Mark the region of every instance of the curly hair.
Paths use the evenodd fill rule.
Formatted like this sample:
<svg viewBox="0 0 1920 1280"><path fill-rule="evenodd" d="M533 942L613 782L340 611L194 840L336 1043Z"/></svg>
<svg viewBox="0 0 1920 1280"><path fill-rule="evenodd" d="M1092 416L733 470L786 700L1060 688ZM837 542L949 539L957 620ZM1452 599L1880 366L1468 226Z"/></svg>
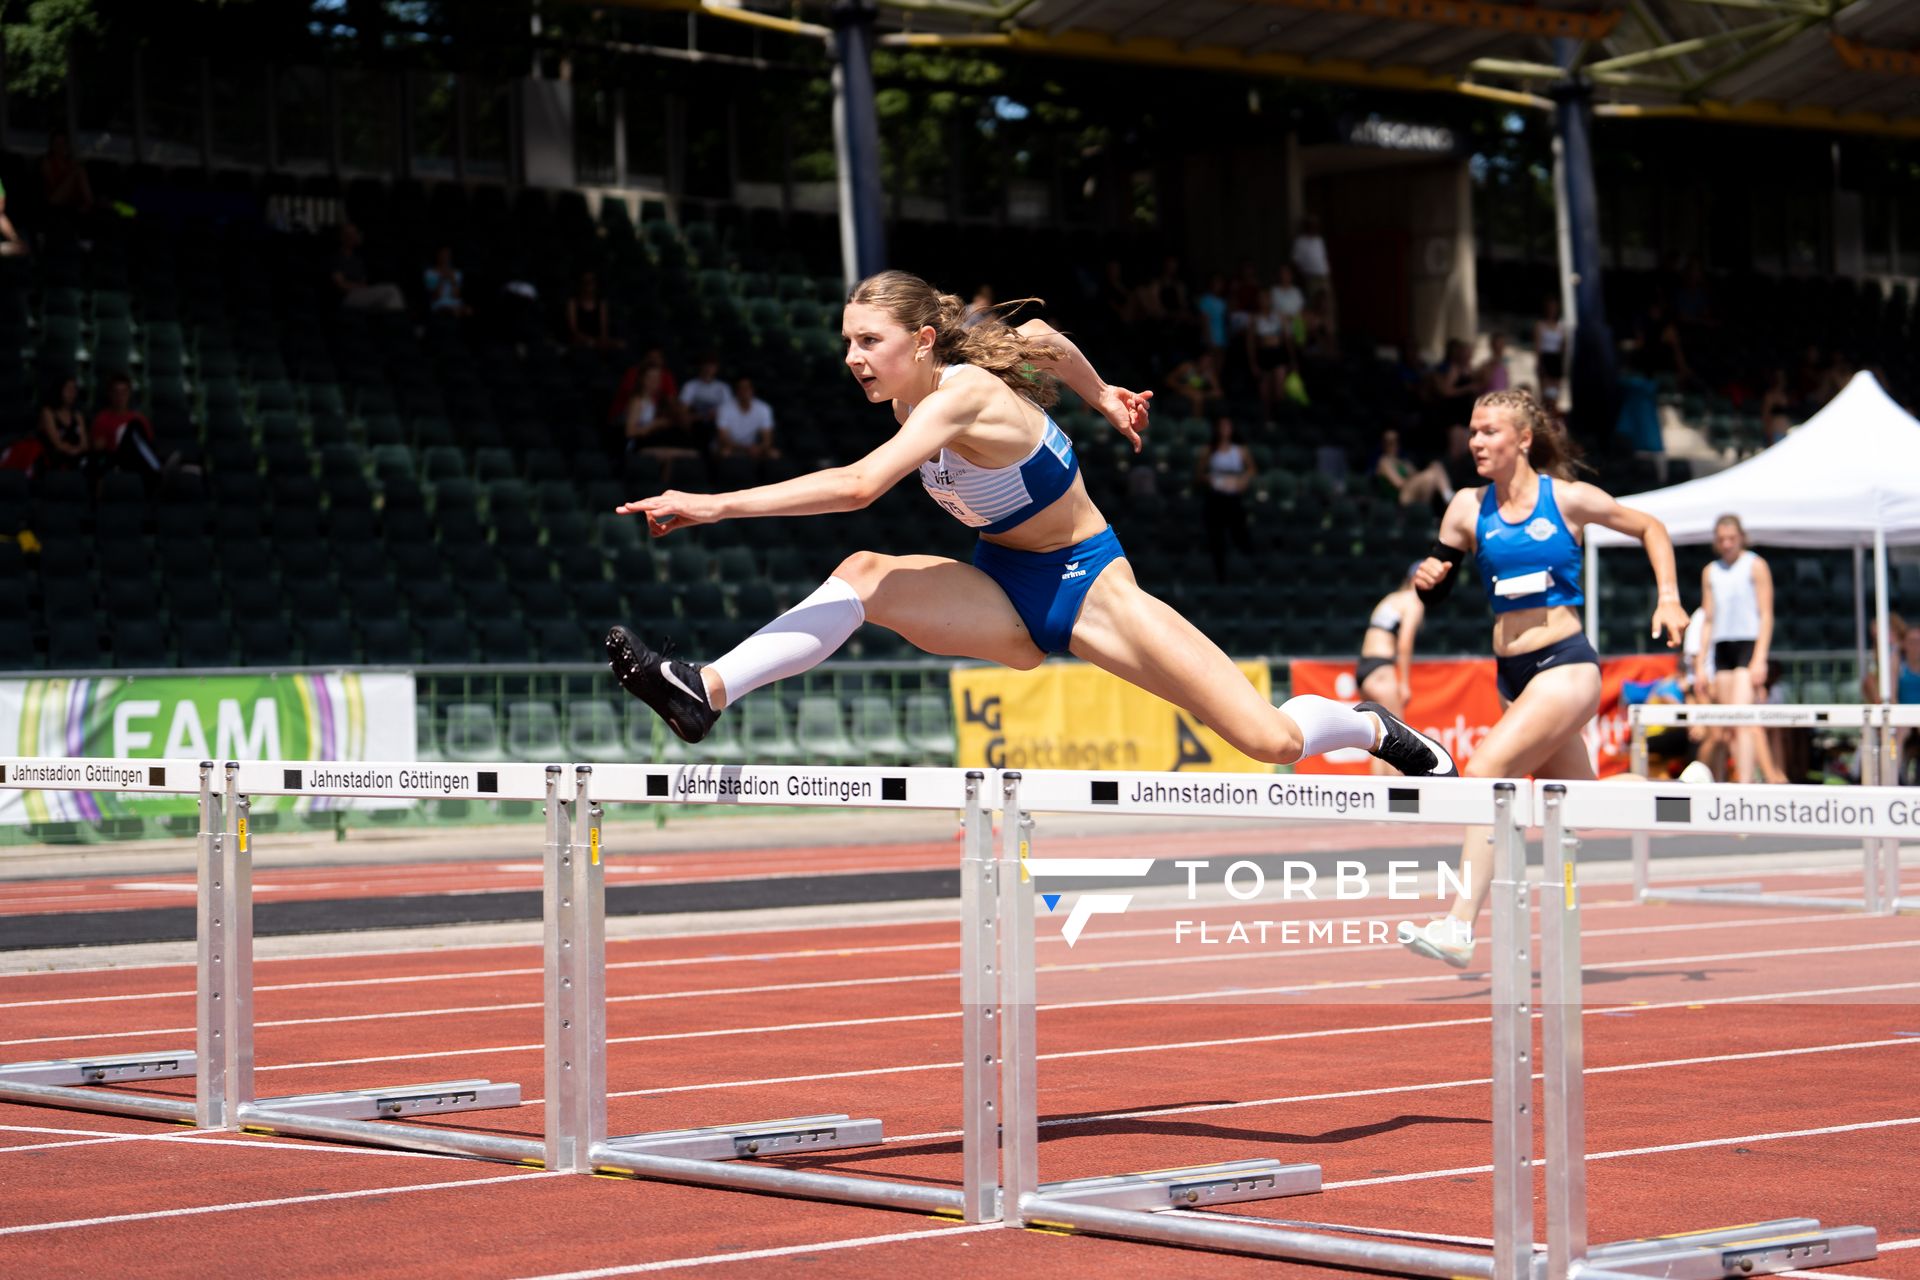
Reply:
<svg viewBox="0 0 1920 1280"><path fill-rule="evenodd" d="M969 312L967 304L956 295L942 293L924 280L906 271L888 270L862 280L850 291L846 303L878 306L911 334L929 326L935 330L932 356L938 363L975 365L999 377L1012 390L1046 410L1059 400L1058 380L1034 367L1038 362L1056 360L1063 353L1053 345L1025 337L1005 320L1009 312L1041 299L1023 298Z"/></svg>
<svg viewBox="0 0 1920 1280"><path fill-rule="evenodd" d="M1483 407L1508 410L1516 427L1530 429L1533 439L1528 451L1528 461L1536 471L1570 483L1577 479L1577 471L1586 469L1580 447L1572 439L1563 424L1542 405L1528 389L1520 388L1487 392L1474 401L1475 411Z"/></svg>

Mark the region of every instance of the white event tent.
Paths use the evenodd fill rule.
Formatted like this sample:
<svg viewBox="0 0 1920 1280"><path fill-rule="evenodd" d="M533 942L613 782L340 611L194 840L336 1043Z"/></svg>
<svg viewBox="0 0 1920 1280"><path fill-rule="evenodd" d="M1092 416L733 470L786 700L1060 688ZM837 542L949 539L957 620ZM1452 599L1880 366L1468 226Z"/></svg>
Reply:
<svg viewBox="0 0 1920 1280"><path fill-rule="evenodd" d="M1875 617L1881 620L1878 669L1891 670L1891 639L1884 621L1889 611L1887 549L1891 545L1920 545L1920 423L1894 402L1870 374L1862 371L1830 402L1778 444L1731 468L1693 481L1639 494L1618 496L1621 503L1660 518L1676 544L1710 542L1719 515L1738 514L1752 542L1766 546L1854 550L1856 621L1862 655L1865 651L1864 550L1874 548ZM1586 536L1587 626L1596 634L1598 615L1598 549L1634 545L1633 539L1592 524ZM1882 696L1889 696L1891 682L1882 680Z"/></svg>

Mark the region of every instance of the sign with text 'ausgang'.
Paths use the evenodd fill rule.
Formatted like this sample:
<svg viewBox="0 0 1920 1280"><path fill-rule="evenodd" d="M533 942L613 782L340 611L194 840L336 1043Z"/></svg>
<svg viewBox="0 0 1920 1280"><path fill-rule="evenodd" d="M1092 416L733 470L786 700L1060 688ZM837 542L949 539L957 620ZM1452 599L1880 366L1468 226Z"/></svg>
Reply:
<svg viewBox="0 0 1920 1280"><path fill-rule="evenodd" d="M1674 783L1541 783L1538 813L1546 814L1550 786L1563 786L1562 817L1567 827L1657 832L1711 832L1759 835L1920 838L1920 789L1892 787L1827 787L1725 784L1696 786Z"/></svg>
<svg viewBox="0 0 1920 1280"><path fill-rule="evenodd" d="M669 803L896 808L964 808L967 802L967 771L961 769L728 765L683 766L594 765L588 792L594 801L613 803Z"/></svg>

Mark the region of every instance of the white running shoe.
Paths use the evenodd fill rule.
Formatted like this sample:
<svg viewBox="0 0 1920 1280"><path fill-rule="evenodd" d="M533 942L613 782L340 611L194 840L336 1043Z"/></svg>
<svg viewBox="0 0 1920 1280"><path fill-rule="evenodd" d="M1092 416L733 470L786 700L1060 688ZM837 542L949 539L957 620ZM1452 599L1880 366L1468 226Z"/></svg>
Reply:
<svg viewBox="0 0 1920 1280"><path fill-rule="evenodd" d="M1408 921L1399 922L1398 940L1416 954L1427 958L1440 960L1457 969L1466 969L1472 962L1475 944L1471 927L1450 916L1444 916L1420 926Z"/></svg>
<svg viewBox="0 0 1920 1280"><path fill-rule="evenodd" d="M1687 765L1678 776L1678 781L1692 785L1703 785L1715 783L1715 778L1710 768L1701 761L1695 760Z"/></svg>

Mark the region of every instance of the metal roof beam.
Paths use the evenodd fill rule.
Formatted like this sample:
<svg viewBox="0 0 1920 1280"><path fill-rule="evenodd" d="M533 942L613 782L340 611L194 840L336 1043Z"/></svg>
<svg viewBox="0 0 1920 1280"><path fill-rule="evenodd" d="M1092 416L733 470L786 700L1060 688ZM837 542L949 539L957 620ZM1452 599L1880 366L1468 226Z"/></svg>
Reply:
<svg viewBox="0 0 1920 1280"><path fill-rule="evenodd" d="M1836 33L1830 37L1833 48L1847 67L1855 71L1904 76L1920 76L1920 55L1913 52L1865 45L1850 40Z"/></svg>
<svg viewBox="0 0 1920 1280"><path fill-rule="evenodd" d="M1826 20L1826 14L1809 14L1799 18L1724 62L1686 86L1685 96L1696 99L1704 89L1744 69L1792 41L1809 29Z"/></svg>
<svg viewBox="0 0 1920 1280"><path fill-rule="evenodd" d="M1707 6L1779 13L1783 15L1826 15L1826 6L1817 0L1687 0L1688 3Z"/></svg>
<svg viewBox="0 0 1920 1280"><path fill-rule="evenodd" d="M1587 40L1600 40L1613 30L1620 17L1619 11L1596 13L1547 9L1481 0L1260 0L1274 6L1439 25L1487 28L1547 38L1560 37Z"/></svg>
<svg viewBox="0 0 1920 1280"><path fill-rule="evenodd" d="M1596 77L1604 72L1620 71L1687 56L1726 44L1773 35L1788 27L1799 28L1805 20L1799 17L1776 18L1764 22L1736 28L1720 33L1676 42L1650 49L1589 63L1584 69Z"/></svg>

